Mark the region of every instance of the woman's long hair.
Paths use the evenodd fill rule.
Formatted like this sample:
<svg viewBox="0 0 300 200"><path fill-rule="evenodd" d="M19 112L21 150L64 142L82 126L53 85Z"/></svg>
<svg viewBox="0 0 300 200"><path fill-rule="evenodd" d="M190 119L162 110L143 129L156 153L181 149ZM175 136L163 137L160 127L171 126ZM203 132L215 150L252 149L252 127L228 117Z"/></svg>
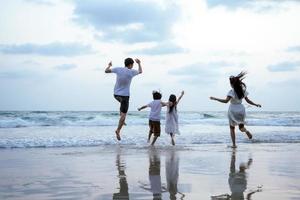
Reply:
<svg viewBox="0 0 300 200"><path fill-rule="evenodd" d="M230 79L230 83L232 87L237 95L238 98L240 99L244 98L245 94L246 86L246 84L241 81L245 78L246 72L243 71L236 76L232 76L228 79Z"/></svg>
<svg viewBox="0 0 300 200"><path fill-rule="evenodd" d="M170 114L173 110L175 106L175 111L176 109L176 96L173 94L171 94L169 98L169 102L172 102L172 106L170 106L169 112Z"/></svg>

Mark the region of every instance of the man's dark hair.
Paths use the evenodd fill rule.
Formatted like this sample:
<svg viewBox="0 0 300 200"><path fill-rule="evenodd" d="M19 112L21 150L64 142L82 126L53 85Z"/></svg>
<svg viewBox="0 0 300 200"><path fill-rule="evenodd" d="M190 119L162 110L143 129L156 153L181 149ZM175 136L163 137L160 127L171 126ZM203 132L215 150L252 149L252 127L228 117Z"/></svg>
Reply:
<svg viewBox="0 0 300 200"><path fill-rule="evenodd" d="M124 63L126 67L132 64L134 64L134 60L131 58L126 58L124 61Z"/></svg>
<svg viewBox="0 0 300 200"><path fill-rule="evenodd" d="M154 92L153 93L153 99L156 100L160 100L162 97L161 93L160 93L156 91Z"/></svg>

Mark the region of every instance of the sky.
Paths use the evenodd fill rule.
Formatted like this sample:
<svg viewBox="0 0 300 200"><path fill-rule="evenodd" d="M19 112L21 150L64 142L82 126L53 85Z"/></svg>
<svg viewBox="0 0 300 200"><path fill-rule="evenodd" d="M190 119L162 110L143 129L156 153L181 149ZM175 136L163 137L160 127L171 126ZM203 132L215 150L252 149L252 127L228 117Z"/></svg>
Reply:
<svg viewBox="0 0 300 200"><path fill-rule="evenodd" d="M105 74L104 69L111 60L114 67L122 67L126 57L140 58L144 72L132 80L130 103L130 110L136 110L139 106L149 103L152 99L152 90L160 90L163 95L163 100L167 101L170 94L179 95L183 89L186 93L177 109L187 111L220 111L227 110L228 105L209 100L210 96L225 98L231 88L228 79L230 75L236 75L242 71L247 71L246 84L250 99L261 104L263 108L247 107L248 111L300 111L300 0L233 0L229 1L213 0L191 0L187 1L173 0L123 0L119 1L101 0L8 0L1 3L0 14L0 110L56 110L111 111L118 110L119 106L113 97L113 89L115 82L115 74Z"/></svg>

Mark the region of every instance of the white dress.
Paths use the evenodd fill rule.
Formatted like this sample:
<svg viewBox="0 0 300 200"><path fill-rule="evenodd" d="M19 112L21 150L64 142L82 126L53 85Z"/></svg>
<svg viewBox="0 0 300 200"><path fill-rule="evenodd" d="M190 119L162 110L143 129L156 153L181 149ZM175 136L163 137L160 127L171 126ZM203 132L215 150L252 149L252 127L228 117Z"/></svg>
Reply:
<svg viewBox="0 0 300 200"><path fill-rule="evenodd" d="M171 113L169 112L170 108L168 105L166 115L165 132L168 134L172 134L170 133L176 134L180 134L178 126L178 116L176 108L174 107Z"/></svg>
<svg viewBox="0 0 300 200"><path fill-rule="evenodd" d="M241 124L245 124L245 120L246 114L244 105L242 103L242 99L239 99L234 90L233 89L228 92L227 96L229 96L231 97L230 104L228 111L228 116L229 122L231 126L235 126ZM248 93L246 90L244 93L244 97L245 97L249 94Z"/></svg>

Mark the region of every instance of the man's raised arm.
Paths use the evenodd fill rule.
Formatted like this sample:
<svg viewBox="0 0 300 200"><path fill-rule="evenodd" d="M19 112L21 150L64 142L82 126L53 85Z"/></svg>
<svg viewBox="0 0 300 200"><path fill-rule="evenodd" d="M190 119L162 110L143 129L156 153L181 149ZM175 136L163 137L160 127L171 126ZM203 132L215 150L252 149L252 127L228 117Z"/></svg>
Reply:
<svg viewBox="0 0 300 200"><path fill-rule="evenodd" d="M142 70L141 61L139 59L135 59L135 61L138 65L138 71L140 75L143 71Z"/></svg>
<svg viewBox="0 0 300 200"><path fill-rule="evenodd" d="M110 68L112 67L112 62L111 60L108 64L107 68L105 69L105 73L111 73L112 72Z"/></svg>

